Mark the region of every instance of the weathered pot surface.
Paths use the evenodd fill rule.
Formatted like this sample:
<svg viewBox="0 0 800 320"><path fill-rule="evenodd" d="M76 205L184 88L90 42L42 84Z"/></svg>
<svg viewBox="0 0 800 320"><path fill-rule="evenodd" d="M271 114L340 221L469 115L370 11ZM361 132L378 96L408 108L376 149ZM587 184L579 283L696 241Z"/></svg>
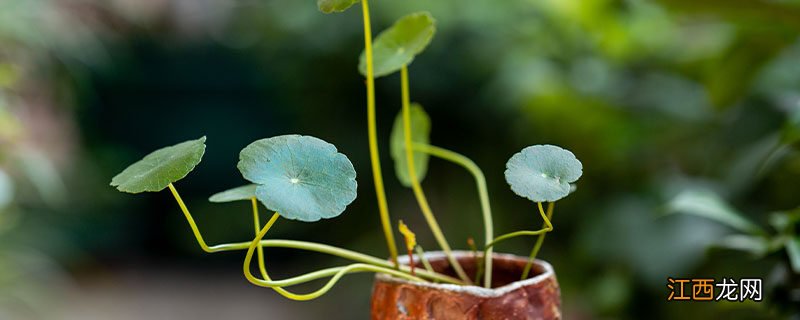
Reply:
<svg viewBox="0 0 800 320"><path fill-rule="evenodd" d="M412 282L382 274L377 275L374 283L371 304L371 320L398 319L431 319L442 320L457 319L461 320L540 319L561 319L560 298L560 290L552 266L544 261L536 260L531 271L531 277L525 280L519 280L528 258L512 255L494 253L493 258L493 281L491 289L475 286L461 286L449 284L425 283ZM435 271L453 276L454 272L442 252L431 252L424 254ZM454 255L468 275L474 276L476 268L476 260L471 252L455 251ZM419 268L423 268L417 258L415 265ZM400 262L406 264L409 258L405 257Z"/></svg>

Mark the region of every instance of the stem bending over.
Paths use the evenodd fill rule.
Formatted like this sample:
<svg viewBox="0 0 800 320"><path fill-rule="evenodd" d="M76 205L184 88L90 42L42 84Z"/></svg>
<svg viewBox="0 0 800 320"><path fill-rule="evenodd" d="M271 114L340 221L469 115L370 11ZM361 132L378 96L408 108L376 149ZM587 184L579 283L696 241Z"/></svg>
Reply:
<svg viewBox="0 0 800 320"><path fill-rule="evenodd" d="M452 162L465 168L473 175L476 183L480 201L485 231L485 241L486 255L484 255L484 262L486 275L484 279L484 287L490 288L492 279L492 253L493 249L489 245L493 239L493 222L491 209L489 201L488 192L484 175L480 168L470 159L458 153L442 148L430 145L414 143L412 148L417 151L424 152L433 156Z"/></svg>
<svg viewBox="0 0 800 320"><path fill-rule="evenodd" d="M426 279L455 284L464 284L457 279L444 275L426 270L417 270L416 277L410 275L410 268L402 265L399 270L392 269L394 264L382 259L353 251L319 243L291 240L261 240L275 222L279 216L276 213L252 241L235 243L228 243L211 246L207 245L190 212L174 186L170 183L168 186L171 192L188 222L199 245L203 251L210 253L240 250L247 250L245 273L249 280L255 284L266 287L271 287L287 298L298 300L306 300L316 298L328 291L340 278L349 273L370 272L378 272L416 281L422 281ZM256 248L260 251L262 247L277 247L304 250L328 254L358 262L350 265L319 270L302 275L282 280L270 280L263 261L263 252L259 254L259 267L265 279L259 279L252 276L249 266ZM296 285L326 277L332 277L327 284L319 290L309 294L299 295L283 290L276 290L282 287ZM258 230L258 202L251 199L255 229Z"/></svg>
<svg viewBox="0 0 800 320"><path fill-rule="evenodd" d="M345 275L349 273L366 272L386 273L398 277L413 281L426 282L422 279L397 270L367 264L359 263L349 265L341 267L331 268L306 275L308 281L331 275L331 279L319 289L307 294L296 294L283 289L282 286L287 286L286 282L277 281L272 281L263 267L264 263L262 259L259 263L264 279L259 279L253 276L251 272L250 267L254 251L258 247L261 240L280 216L277 211L258 234L249 247L244 261L243 268L244 275L251 283L259 286L271 288L283 296L290 299L295 300L302 301L314 299L326 293ZM295 282L288 285L296 284Z"/></svg>
<svg viewBox="0 0 800 320"><path fill-rule="evenodd" d="M531 269L532 265L535 260L538 253L543 243L546 234L544 233L540 234L534 247L531 252L529 257L528 262L525 267L522 274L521 279L526 279ZM548 222L552 217L554 209L554 202L550 202L548 205L546 217ZM547 224L543 224L544 227Z"/></svg>
<svg viewBox="0 0 800 320"><path fill-rule="evenodd" d="M411 138L410 99L408 80L408 71L406 66L402 66L401 71L402 113L403 117L405 151L409 176L414 194L425 219L429 226L437 242L446 256L450 264L460 279L470 285L471 281L464 271L457 259L453 256L452 251L427 201L427 199L417 178L414 161Z"/></svg>
<svg viewBox="0 0 800 320"><path fill-rule="evenodd" d="M513 232L499 236L490 243L487 246L484 253L485 256L488 249L505 240L521 236L533 236L538 235L540 240L536 242L542 241L545 234L552 231L553 227L550 220L552 213L553 203L551 202L548 207L547 213L544 212L541 201L537 203L538 210L544 222L542 229L533 231L527 230ZM534 257L530 258L523 271L521 279L526 279L535 258L535 254ZM538 251L538 248L533 250Z"/></svg>

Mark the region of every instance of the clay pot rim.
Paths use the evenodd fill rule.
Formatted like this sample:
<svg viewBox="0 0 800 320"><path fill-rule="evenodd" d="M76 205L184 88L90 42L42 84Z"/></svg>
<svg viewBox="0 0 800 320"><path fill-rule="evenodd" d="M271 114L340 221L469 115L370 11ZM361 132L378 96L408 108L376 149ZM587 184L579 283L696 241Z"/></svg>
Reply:
<svg viewBox="0 0 800 320"><path fill-rule="evenodd" d="M540 283L551 277L555 278L555 274L552 266L548 262L537 259L533 262L545 271L535 276L521 281L516 281L506 285L496 288L488 289L481 286L471 285L466 286L462 285L435 283L429 283L415 282L380 273L376 274L376 281L390 282L447 291L484 298L493 298L502 296L518 289ZM427 252L423 255L429 259L446 259L444 252L438 251ZM520 259L527 259L527 258L511 254L499 253L493 253L493 258ZM453 255L457 258L467 257L470 258L474 255L469 251L452 251ZM398 263L408 265L408 256L398 257Z"/></svg>

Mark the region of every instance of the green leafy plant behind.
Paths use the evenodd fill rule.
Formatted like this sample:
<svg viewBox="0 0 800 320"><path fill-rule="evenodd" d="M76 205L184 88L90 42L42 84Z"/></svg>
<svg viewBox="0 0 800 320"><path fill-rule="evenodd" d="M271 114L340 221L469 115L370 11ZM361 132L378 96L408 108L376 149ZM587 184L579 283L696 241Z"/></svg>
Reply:
<svg viewBox="0 0 800 320"><path fill-rule="evenodd" d="M780 138L781 143L788 145L796 144L800 139L800 108L790 113L787 120L784 124L780 133L781 139Z"/></svg>
<svg viewBox="0 0 800 320"><path fill-rule="evenodd" d="M165 189L169 184L182 179L200 162L204 153L206 137L204 136L198 139L184 142L157 150L149 154L139 161L131 165L112 179L110 185L116 187L119 191L131 193L156 192Z"/></svg>
<svg viewBox="0 0 800 320"><path fill-rule="evenodd" d="M390 138L390 148L391 156L394 161L396 174L402 185L409 187L412 185L408 169L408 161L405 153L403 117L401 112L396 116ZM430 143L431 122L429 117L421 105L415 103L411 105L410 111L411 129L410 131L412 143L414 143L426 145ZM415 150L413 154L416 177L421 182L424 178L427 172L429 157L428 153Z"/></svg>
<svg viewBox="0 0 800 320"><path fill-rule="evenodd" d="M762 229L753 223L743 217L743 215L722 199L713 191L702 189L685 190L676 196L668 205L668 213L681 213L690 214L703 217L714 220L741 231L748 232L763 233Z"/></svg>
<svg viewBox="0 0 800 320"><path fill-rule="evenodd" d="M717 247L747 252L758 258L762 258L767 255L785 249L788 259L788 263L794 273L800 273L800 238L795 229L800 220L800 208L787 211L772 212L769 216L769 224L775 232L769 232L746 217L718 194L712 190L703 188L693 188L681 192L668 203L667 213L684 214L697 216L712 220L735 229L736 233L728 235L713 245Z"/></svg>
<svg viewBox="0 0 800 320"><path fill-rule="evenodd" d="M518 195L529 199L535 202L554 202L569 195L571 188L570 184L578 180L582 174L582 165L572 152L553 145L536 145L527 147L510 158L506 166L505 177L512 190Z"/></svg>
<svg viewBox="0 0 800 320"><path fill-rule="evenodd" d="M425 12L418 12L403 17L396 21L394 25L379 34L374 41L374 76L379 77L391 74L410 64L416 55L422 52L430 42L435 32L435 21L429 13ZM359 70L363 76L367 74L365 52L360 55Z"/></svg>
<svg viewBox="0 0 800 320"><path fill-rule="evenodd" d="M786 248L790 261L790 265L792 266L794 273L800 273L800 234L793 237L795 238L788 239L786 244Z"/></svg>
<svg viewBox="0 0 800 320"><path fill-rule="evenodd" d="M280 213L284 218L310 222L338 216L356 197L356 173L352 164L346 156L338 152L335 146L315 137L296 135L284 135L255 141L241 151L238 167L244 178L258 185L255 190L255 195L266 207Z"/></svg>
<svg viewBox="0 0 800 320"><path fill-rule="evenodd" d="M328 14L338 12L342 12L346 10L355 4L359 2L359 0L317 0L317 5L319 10L324 13Z"/></svg>
<svg viewBox="0 0 800 320"><path fill-rule="evenodd" d="M223 191L215 194L210 197L208 201L215 203L219 203L239 201L249 200L255 197L256 184L248 184Z"/></svg>

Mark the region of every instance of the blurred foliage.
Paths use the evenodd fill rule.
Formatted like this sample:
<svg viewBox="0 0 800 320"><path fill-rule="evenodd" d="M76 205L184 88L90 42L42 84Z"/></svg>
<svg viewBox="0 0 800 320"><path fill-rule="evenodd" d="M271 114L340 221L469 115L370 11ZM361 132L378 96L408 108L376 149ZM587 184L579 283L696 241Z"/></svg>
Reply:
<svg viewBox="0 0 800 320"><path fill-rule="evenodd" d="M486 171L498 232L538 226L531 204L509 192L502 176L506 159L526 145L549 143L567 147L584 163L584 174L576 193L556 206L553 232L539 256L554 263L561 284L566 318L783 318L800 316L800 284L790 265L796 263L800 128L800 1L790 0L660 0L426 1L375 1L374 30L383 30L401 15L428 9L437 20L437 36L410 69L412 99L426 106L432 122L431 142L469 156ZM180 187L210 243L247 238L251 232L245 206L206 204L210 193L243 183L235 169L239 149L256 139L286 133L302 133L325 138L350 157L360 177L360 196L343 216L324 224L287 223L275 229L275 236L326 242L384 255L369 173L362 81L356 68L363 45L357 6L339 15L320 15L312 1L71 1L13 0L0 2L0 178L0 237L3 269L11 275L49 264L20 257L31 255L52 258L74 274L97 265L191 261L238 269L239 257L201 257L168 194L133 200L107 186L107 179L134 160L163 145L207 134L209 155ZM481 235L479 205L470 177L459 168L432 160L424 183L433 208L453 245ZM763 303L666 304L666 277L763 277L768 290ZM354 277L342 291L313 304L321 310L339 310L342 319L363 318L368 309L369 277ZM378 113L384 171L391 170L388 148L390 124L400 105L398 78L393 76L378 80ZM409 191L393 180L387 184L393 217L404 219L426 249L434 248ZM672 199L712 199L719 222L689 215L664 215ZM0 317L9 312L7 294L32 292L37 280L19 276L11 287L5 275L0 281ZM273 253L282 265L311 267L328 262L284 252ZM496 250L526 255L532 243L519 239Z"/></svg>

